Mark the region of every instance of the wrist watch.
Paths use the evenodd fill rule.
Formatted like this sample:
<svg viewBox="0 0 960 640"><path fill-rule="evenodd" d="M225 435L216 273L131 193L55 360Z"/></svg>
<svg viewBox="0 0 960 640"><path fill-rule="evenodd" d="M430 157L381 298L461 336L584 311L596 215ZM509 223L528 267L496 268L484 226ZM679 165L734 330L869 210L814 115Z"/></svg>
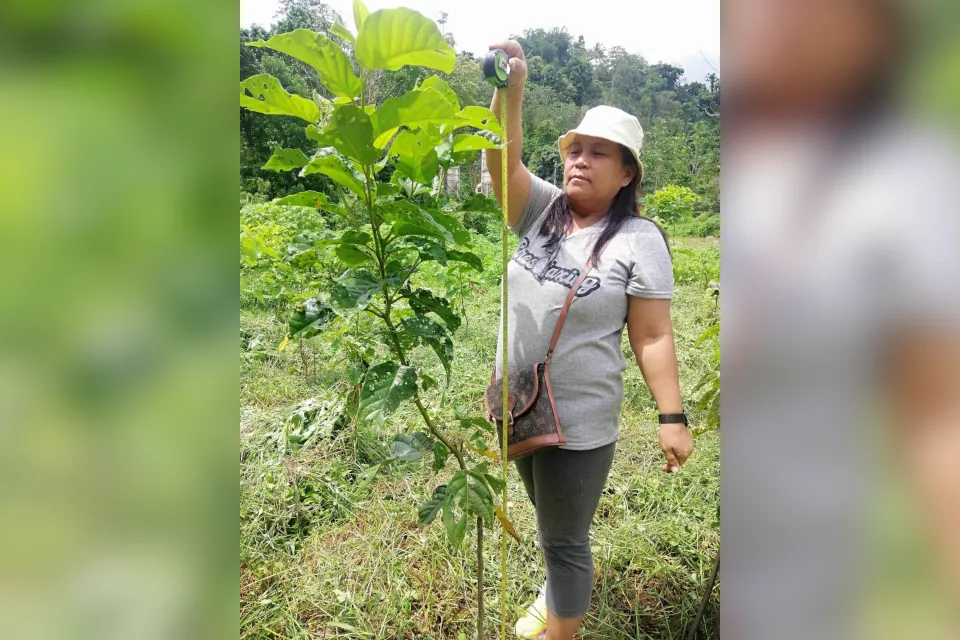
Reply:
<svg viewBox="0 0 960 640"><path fill-rule="evenodd" d="M689 428L687 417L684 411L680 413L668 414L660 414L658 419L660 424L679 423L683 423L685 427Z"/></svg>

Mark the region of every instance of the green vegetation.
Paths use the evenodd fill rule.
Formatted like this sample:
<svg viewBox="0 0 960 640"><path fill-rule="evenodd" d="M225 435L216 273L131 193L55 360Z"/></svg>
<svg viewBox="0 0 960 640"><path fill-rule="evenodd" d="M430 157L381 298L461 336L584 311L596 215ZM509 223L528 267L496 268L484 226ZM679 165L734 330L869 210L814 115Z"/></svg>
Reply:
<svg viewBox="0 0 960 640"><path fill-rule="evenodd" d="M499 149L501 131L495 115L478 103L490 99L476 61L455 51L433 21L405 8L369 12L355 1L353 31L315 0L284 0L285 16L271 32L241 33L241 288L241 625L243 637L485 637L483 603L501 599L484 578L484 564L498 568L484 547L484 533L513 528L494 504L500 490L493 429L482 417L482 394L495 351L500 277L499 212L489 197L444 189L448 172L459 166L467 187L481 149ZM718 442L715 431L703 430L695 457L681 475L660 477L653 402L634 366L628 374L622 449L598 518L600 586L587 637L680 636L691 620L718 544ZM702 348L718 318L713 294L720 256L714 242L698 245L675 242L677 345L685 394L709 395L715 366L712 350ZM564 130L575 124L549 119L559 114L577 118L590 99L604 96L602 66L585 62L582 39L563 48L565 32L528 31L525 37L541 82L536 133L544 143L524 149L541 172L550 166L548 122ZM512 545L507 581L515 614L539 581L532 513L516 476L508 487L522 541ZM660 167L652 175L678 179L648 198L660 218L687 225L717 216L701 206L715 196L694 194L698 172L671 174ZM679 73L636 59L646 89L635 92L610 84L656 127L670 125L655 116L680 94ZM698 403L697 424L711 426L716 394ZM673 119L711 97L701 95L670 107ZM716 605L701 627L712 628ZM476 539L473 551L463 548L464 539Z"/></svg>

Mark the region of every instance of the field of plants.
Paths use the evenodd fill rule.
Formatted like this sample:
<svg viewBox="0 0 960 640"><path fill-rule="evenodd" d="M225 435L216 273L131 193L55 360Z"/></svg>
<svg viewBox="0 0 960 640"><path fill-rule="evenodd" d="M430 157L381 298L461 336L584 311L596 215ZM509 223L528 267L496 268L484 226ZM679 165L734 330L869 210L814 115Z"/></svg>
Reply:
<svg viewBox="0 0 960 640"><path fill-rule="evenodd" d="M244 49L272 50L311 70L320 87L304 95L288 92L276 76L259 72L240 81L244 117L276 120L305 132L305 148L274 145L262 169L308 182L285 181L280 193L257 177L241 195L240 227L241 325L241 635L245 638L498 638L504 585L509 628L544 580L532 510L513 469L507 479L505 509L495 433L483 417L482 396L496 347L501 269L501 215L492 199L468 189L446 189L448 174L469 175L481 149L496 154L503 143L499 120L484 105L468 103L450 86L459 57L433 20L403 8L372 12L356 1L352 30L338 19L324 30L276 29L265 38L246 40ZM629 368L618 453L593 529L597 573L592 610L585 619L583 638L686 638L719 547L719 353L717 213L690 186L668 183L644 197L645 207L671 233L676 285L674 321L682 387L696 435L696 451L680 475L661 474L654 405L636 366ZM696 632L704 638L715 628L718 599L714 594ZM394 75L409 69L427 70L406 86ZM703 125L690 127L690 146L705 142ZM501 570L499 545L508 536L507 574Z"/></svg>

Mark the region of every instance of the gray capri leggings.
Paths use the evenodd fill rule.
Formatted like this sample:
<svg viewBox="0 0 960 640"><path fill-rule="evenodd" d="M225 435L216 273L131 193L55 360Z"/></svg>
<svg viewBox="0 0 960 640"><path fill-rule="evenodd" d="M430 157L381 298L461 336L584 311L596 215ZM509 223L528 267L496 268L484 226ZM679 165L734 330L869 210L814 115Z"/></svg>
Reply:
<svg viewBox="0 0 960 640"><path fill-rule="evenodd" d="M613 460L616 442L596 449L579 451L556 448L544 449L514 462L536 511L539 541L545 557L547 578L546 601L548 610L560 618L577 618L585 615L589 608L594 577L594 570L589 538L589 530Z"/></svg>

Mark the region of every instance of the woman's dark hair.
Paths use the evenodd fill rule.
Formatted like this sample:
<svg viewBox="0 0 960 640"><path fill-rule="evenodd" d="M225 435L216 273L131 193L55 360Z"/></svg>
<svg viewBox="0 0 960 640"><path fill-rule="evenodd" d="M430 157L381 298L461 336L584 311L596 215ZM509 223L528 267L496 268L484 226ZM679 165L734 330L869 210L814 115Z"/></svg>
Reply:
<svg viewBox="0 0 960 640"><path fill-rule="evenodd" d="M642 176L640 169L630 150L622 145L618 145L621 152L622 165L634 167L634 176L630 183L617 193L605 218L596 224L603 225L603 229L594 244L591 256L595 264L599 264L599 251L619 230L627 219L634 217L647 220L655 224L669 247L666 234L653 220L641 215L637 195ZM546 247L555 249L565 237L572 221L572 212L569 200L564 192L552 204L539 231L539 235L547 237Z"/></svg>

